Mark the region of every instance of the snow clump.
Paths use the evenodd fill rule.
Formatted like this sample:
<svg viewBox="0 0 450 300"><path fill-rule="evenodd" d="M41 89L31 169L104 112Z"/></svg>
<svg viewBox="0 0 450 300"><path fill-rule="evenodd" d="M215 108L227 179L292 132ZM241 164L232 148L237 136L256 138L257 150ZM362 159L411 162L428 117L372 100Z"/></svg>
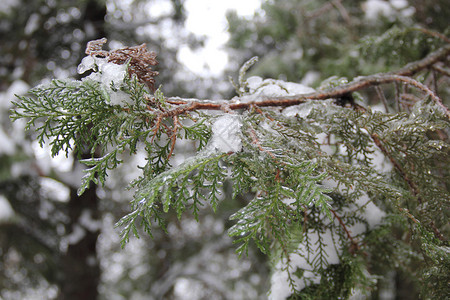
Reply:
<svg viewBox="0 0 450 300"><path fill-rule="evenodd" d="M258 99L270 97L277 97L290 96L302 94L306 94L315 92L316 91L312 88L299 83L290 82L286 82L281 80L269 79L263 79L258 76L252 76L247 79L247 86L250 95L247 95L241 98L241 100L249 100L254 101Z"/></svg>
<svg viewBox="0 0 450 300"><path fill-rule="evenodd" d="M128 94L127 94L119 89L124 83L125 76L127 76L127 64L120 65L107 61L107 58L103 58L88 56L83 58L77 70L80 75L89 70L93 70L93 72L82 80L92 80L101 83L106 93L106 97L109 104L124 106L132 101Z"/></svg>
<svg viewBox="0 0 450 300"><path fill-rule="evenodd" d="M14 211L10 203L6 197L2 195L0 195L0 224L8 222L14 215Z"/></svg>
<svg viewBox="0 0 450 300"><path fill-rule="evenodd" d="M303 84L272 79L263 79L258 76L251 76L246 81L248 90L248 94L233 100L239 102L255 102L267 99L273 97L282 97L300 95L315 93L314 89ZM289 106L283 110L283 114L288 117L293 117L297 115L300 117L305 117L311 112L311 106L306 103L304 104Z"/></svg>
<svg viewBox="0 0 450 300"><path fill-rule="evenodd" d="M207 150L217 151L222 152L236 152L240 151L242 147L242 143L240 129L241 131L242 122L240 116L236 115L226 114L217 118L212 126L212 137L209 143Z"/></svg>

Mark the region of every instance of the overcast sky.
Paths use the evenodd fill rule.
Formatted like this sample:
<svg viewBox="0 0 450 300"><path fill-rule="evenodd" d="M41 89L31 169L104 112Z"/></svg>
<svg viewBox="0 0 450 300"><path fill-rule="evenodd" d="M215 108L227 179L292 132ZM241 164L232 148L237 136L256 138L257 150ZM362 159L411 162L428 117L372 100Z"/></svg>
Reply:
<svg viewBox="0 0 450 300"><path fill-rule="evenodd" d="M208 37L204 48L194 52L187 47L182 47L179 52L179 59L184 62L186 66L197 75L217 75L221 73L227 64L229 55L222 49L228 38L226 17L226 11L231 9L236 10L239 15L244 16L252 16L257 9L261 4L261 0L187 0L185 3L187 14L186 26L188 30L198 35L203 35Z"/></svg>

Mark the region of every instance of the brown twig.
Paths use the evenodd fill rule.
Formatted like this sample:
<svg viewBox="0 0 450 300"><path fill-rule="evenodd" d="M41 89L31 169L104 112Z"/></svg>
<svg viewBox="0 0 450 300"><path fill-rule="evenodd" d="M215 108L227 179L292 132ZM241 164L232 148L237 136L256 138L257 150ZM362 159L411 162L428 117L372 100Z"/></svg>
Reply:
<svg viewBox="0 0 450 300"><path fill-rule="evenodd" d="M305 17L309 19L310 20L314 19L322 15L329 10L333 8L333 3L331 2L327 2L319 8L318 9L306 14Z"/></svg>
<svg viewBox="0 0 450 300"><path fill-rule="evenodd" d="M426 34L440 39L446 42L446 43L450 43L450 39L444 35L438 32L432 31L424 28L418 27L413 28L413 30L415 30L420 31Z"/></svg>
<svg viewBox="0 0 450 300"><path fill-rule="evenodd" d="M431 68L432 82L433 91L437 96L438 92L437 77L437 71L435 69Z"/></svg>
<svg viewBox="0 0 450 300"><path fill-rule="evenodd" d="M439 61L444 60L450 55L450 44L448 44L443 46L437 50L431 53L423 59L418 61L412 62L406 65L402 68L394 72L390 72L390 74L393 74L405 76L411 76L424 69L433 65Z"/></svg>
<svg viewBox="0 0 450 300"><path fill-rule="evenodd" d="M233 99L227 107L231 110L244 109L248 109L251 107L271 107L278 106L285 107L300 104L310 100L323 100L333 98L337 98L340 96L373 86L395 82L403 82L413 86L423 91L439 106L444 110L448 118L450 118L450 112L437 95L427 87L421 83L409 77L393 74L386 73L362 77L357 80L333 89L302 95L279 97L275 97L266 99L241 102L239 98ZM169 98L167 102L173 104L182 105L163 114L165 117L182 114L186 112L200 109L213 110L222 110L223 106L223 101L229 100L220 100L216 101L206 100L192 100L192 103L187 99L173 98Z"/></svg>
<svg viewBox="0 0 450 300"><path fill-rule="evenodd" d="M436 226L433 220L432 222L431 220L430 225L432 228L435 235L438 239L442 241L446 241L446 239L439 230Z"/></svg>
<svg viewBox="0 0 450 300"><path fill-rule="evenodd" d="M171 138L171 145L170 152L169 152L167 160L169 160L173 153L175 146L177 135L177 133L179 125L179 121L178 116L174 116L173 119L174 125L172 130L172 134L170 138Z"/></svg>
<svg viewBox="0 0 450 300"><path fill-rule="evenodd" d="M450 71L447 70L438 65L434 65L430 67L434 70L435 70L440 73L448 77L450 77Z"/></svg>
<svg viewBox="0 0 450 300"><path fill-rule="evenodd" d="M146 84L151 91L155 92L155 81L154 77L160 74L156 71L153 71L151 67L157 65L158 63L156 59L156 53L148 50L145 43L138 46L129 47L108 51L102 50L103 45L108 41L105 37L101 39L95 40L88 42L85 53L88 55L95 57L102 57L107 58L107 61L120 65L128 64L128 72L130 76L136 75L140 82Z"/></svg>
<svg viewBox="0 0 450 300"><path fill-rule="evenodd" d="M394 85L395 87L395 97L394 97L396 105L396 111L399 112L401 111L400 103L401 97L400 84L397 82L396 81Z"/></svg>
<svg viewBox="0 0 450 300"><path fill-rule="evenodd" d="M387 150L384 146L382 142L380 140L377 134L375 134L375 133L371 135L372 139L377 147L379 148L386 157L388 157L395 169L400 173L402 177L406 182L415 196L419 195L419 190L417 186L409 177L406 173L403 168L392 156ZM420 204L421 203L422 203L421 197L417 197Z"/></svg>
<svg viewBox="0 0 450 300"><path fill-rule="evenodd" d="M347 11L343 5L342 6L341 0L334 0L330 2L332 2L333 6L335 6L341 15L342 17L348 25L351 25L351 19Z"/></svg>
<svg viewBox="0 0 450 300"><path fill-rule="evenodd" d="M408 93L406 93L401 95L402 103L404 103L409 107L413 106L416 103L421 100L416 96L415 95Z"/></svg>
<svg viewBox="0 0 450 300"><path fill-rule="evenodd" d="M252 127L249 132L252 138L252 142L256 145L257 145L258 149L262 152L264 152L268 154L275 162L279 162L276 159L275 155L269 151L265 150L261 145L254 129Z"/></svg>
<svg viewBox="0 0 450 300"><path fill-rule="evenodd" d="M389 113L389 110L387 100L382 90L379 86L375 86L375 89L378 96L383 104L383 105L385 109L386 113Z"/></svg>
<svg viewBox="0 0 450 300"><path fill-rule="evenodd" d="M351 243L351 248L350 248L352 253L360 248L357 242L352 236L347 228L345 224L338 214L332 209L330 209L330 210L334 216L336 218L346 234Z"/></svg>

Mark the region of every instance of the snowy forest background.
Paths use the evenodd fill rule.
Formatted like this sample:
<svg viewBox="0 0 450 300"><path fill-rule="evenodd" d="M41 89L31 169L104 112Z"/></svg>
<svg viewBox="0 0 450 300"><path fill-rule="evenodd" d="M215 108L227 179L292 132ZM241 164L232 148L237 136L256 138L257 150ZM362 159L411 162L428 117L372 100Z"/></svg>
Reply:
<svg viewBox="0 0 450 300"><path fill-rule="evenodd" d="M251 17L244 18L231 11L227 15L230 38L225 47L231 58L224 72L217 74L214 70L201 76L193 73L186 66L189 62L180 60L179 49L201 49L206 43L205 38L187 31L185 27L187 1L179 0L91 0L43 1L7 0L0 4L0 295L3 299L266 299L271 286L274 291L269 297L281 300L284 293L274 280L269 260L254 244L249 247L248 254L239 258L233 240L227 233L234 223L229 217L247 204L252 194L233 197L232 184L224 181L222 197L215 213L208 204L198 212L198 222L188 213L178 220L176 212L167 214L167 232L156 229L152 231L153 238L141 233L139 239L132 237L124 249L115 223L130 210L129 204L134 192L124 188L142 172L136 166L145 164L145 151L139 151L108 176L105 186L90 187L82 196L77 195L83 168L72 155L52 157L48 144L41 148L33 131L24 131L25 119L12 122L9 118L15 95L24 95L30 88L54 78L81 78L76 69L83 58L87 42L104 37L108 39L107 47L115 49L144 43L158 55L156 87L160 85L165 96L204 99L229 99L237 94L228 77L237 81L240 67L252 57L259 56L259 61L247 72L249 91L262 87L262 78L272 78L284 83L293 82L317 89L327 79L334 75L333 83L356 77L400 69L407 63L419 60L448 43L448 25L449 7L445 0L426 1L406 0L327 1L287 0L263 1L261 8ZM407 272L417 262L406 255L396 258L398 265L394 270L380 270L370 297L355 292L354 299L418 299L421 291L417 281L420 275ZM195 153L196 143L177 143L173 164L180 164ZM448 77L435 85L448 107ZM369 104L382 107L376 92L364 94ZM371 218L376 223L384 214L374 205ZM438 296L445 300L444 290L449 278L439 278L443 288ZM440 235L448 233L448 224L437 224ZM448 216L448 198L443 198L444 216ZM448 148L442 152L442 162L448 161ZM380 168L385 170L393 167L380 161ZM448 187L448 169L442 183ZM448 259L443 258L442 268L448 267ZM389 96L396 92L388 89L384 92ZM447 240L443 238L442 244L448 249ZM448 72L448 67L444 64L442 72ZM162 7L163 13L153 13ZM298 87L286 86L285 90Z"/></svg>

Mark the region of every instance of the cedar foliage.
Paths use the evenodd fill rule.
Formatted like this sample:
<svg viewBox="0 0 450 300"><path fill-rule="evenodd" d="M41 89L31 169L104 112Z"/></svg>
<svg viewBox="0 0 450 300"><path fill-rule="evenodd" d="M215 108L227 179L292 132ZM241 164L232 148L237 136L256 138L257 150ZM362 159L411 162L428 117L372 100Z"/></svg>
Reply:
<svg viewBox="0 0 450 300"><path fill-rule="evenodd" d="M27 129L36 128L39 143L51 143L53 156L62 151L76 150L82 145L91 151L93 158L81 160L87 167L78 193L83 193L90 183L103 184L109 172L120 164L122 155L133 155L139 146L147 151L147 163L142 168L142 176L129 184L135 191L130 213L116 223L122 230L123 246L132 234L139 237L139 225L150 235L156 226L166 229L165 214L174 210L180 219L189 210L195 217L206 203L215 210L219 204L224 181L232 181L233 199L245 193L254 195L247 205L231 216L234 223L229 232L237 244L237 254L246 255L252 243L271 258L275 269L278 262L285 262L293 297L304 299L327 299L348 298L356 288L367 294L376 293L376 279L390 270L402 270L410 273L413 282L420 282L423 298L444 299L448 293L446 283L450 274L448 258L449 166L449 113L433 84L448 81L445 63L450 49L442 40L436 51L397 72L378 74L349 80L333 77L325 81L315 94L265 98L239 102L247 96L254 97L248 89L245 74L254 60L243 66L237 86L238 98L216 101L165 97L160 89L155 91L132 72L124 77L122 84L108 86L96 80L56 80L31 90L28 96L18 98L12 119L28 119ZM207 147L212 135L211 127L216 117L211 110L235 115L241 124L239 135L242 142L242 150L225 152ZM379 93L381 100L387 99L386 110L374 110L357 91L392 83L403 88L402 95ZM197 155L176 166L170 165L176 143L181 139L197 141ZM386 212L381 224L371 227L364 212L371 202ZM339 257L339 264L329 263L326 234L331 236ZM292 253L302 256L313 269L309 270L290 267ZM320 274L319 282L310 282L301 290L298 284L306 272ZM381 154L393 170L379 169L374 153ZM282 108L297 105L298 113L294 116L285 115ZM110 99L117 92L126 100L113 106ZM349 228L361 223L366 229L354 235ZM363 40L361 49L371 49L368 44L376 46L377 40ZM133 58L112 62L128 65ZM94 153L100 149L100 158L94 158ZM430 70L439 70L429 79Z"/></svg>

